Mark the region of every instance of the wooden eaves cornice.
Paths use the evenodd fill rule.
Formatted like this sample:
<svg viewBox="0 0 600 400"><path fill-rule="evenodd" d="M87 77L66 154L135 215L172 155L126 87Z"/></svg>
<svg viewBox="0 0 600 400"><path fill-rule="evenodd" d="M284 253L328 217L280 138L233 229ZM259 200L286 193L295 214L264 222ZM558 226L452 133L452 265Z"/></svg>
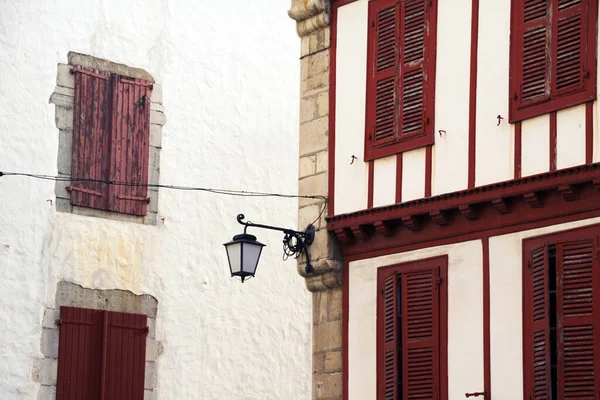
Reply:
<svg viewBox="0 0 600 400"><path fill-rule="evenodd" d="M344 253L354 253L372 250L380 250L389 246L398 246L423 242L513 226L600 209L600 163L594 163L536 175L412 201L333 216L327 218L327 229L335 234L341 246Z"/></svg>

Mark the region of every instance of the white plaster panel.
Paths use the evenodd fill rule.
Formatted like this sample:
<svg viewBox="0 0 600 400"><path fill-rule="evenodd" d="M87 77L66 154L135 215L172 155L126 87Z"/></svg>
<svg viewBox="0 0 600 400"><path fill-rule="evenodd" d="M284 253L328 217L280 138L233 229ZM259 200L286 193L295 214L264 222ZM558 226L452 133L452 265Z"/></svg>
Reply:
<svg viewBox="0 0 600 400"><path fill-rule="evenodd" d="M549 171L549 153L550 129L549 114L529 119L522 122L522 175L523 177Z"/></svg>
<svg viewBox="0 0 600 400"><path fill-rule="evenodd" d="M242 230L234 216L243 211L250 220L291 227L297 224L297 201L287 199L230 197L198 192L160 191L158 226L150 226L56 212L53 182L3 176L0 180L0 336L0 396L4 399L36 399L39 385L32 380L33 359L43 356L40 351L43 310L54 305L57 281L66 280L97 289L121 289L150 294L158 298L157 338L165 347L157 362L158 384L155 399L311 399L311 297L293 261L281 261L280 233L261 230L259 238L266 245L256 279L243 284L230 278L223 243ZM251 2L162 0L37 2L5 0L0 13L0 137L0 170L57 174L58 135L54 107L47 102L56 85L57 63L67 63L67 52L75 51L146 69L163 88L167 122L163 131L160 170L160 183L286 193L297 193L298 117L299 40L295 22L285 16L290 2L259 0Z"/></svg>
<svg viewBox="0 0 600 400"><path fill-rule="evenodd" d="M403 153L402 162L402 202L416 199L423 198L425 194L425 170L426 152L425 148L420 148Z"/></svg>
<svg viewBox="0 0 600 400"><path fill-rule="evenodd" d="M491 385L493 389L494 399L504 400L521 399L523 395L523 380L522 321L522 240L528 238L588 225L600 222L600 217L583 221L579 221L489 238L490 266L490 333L491 367Z"/></svg>
<svg viewBox="0 0 600 400"><path fill-rule="evenodd" d="M514 135L513 130L508 122L508 97L510 18L511 0L496 0L492 1L479 1L479 9L478 66L476 113L476 186L512 179L514 166ZM497 117L499 114L504 118L499 126Z"/></svg>
<svg viewBox="0 0 600 400"><path fill-rule="evenodd" d="M368 184L368 163L364 162L364 141L365 121L367 34L368 24L368 2L364 0L351 3L338 8L337 21L336 68L336 90L335 123L336 144L335 153L335 184L334 209L337 214L351 212L367 208ZM354 163L350 164L352 155L358 158Z"/></svg>
<svg viewBox="0 0 600 400"><path fill-rule="evenodd" d="M557 168L560 169L585 164L586 140L585 134L586 130L585 124L586 120L586 105L584 104L564 110L557 111Z"/></svg>
<svg viewBox="0 0 600 400"><path fill-rule="evenodd" d="M374 161L373 203L374 207L392 204L396 203L395 198L396 186L397 182L396 175L396 155L395 155L380 159Z"/></svg>
<svg viewBox="0 0 600 400"><path fill-rule="evenodd" d="M351 262L349 266L349 311L348 330L349 350L348 354L349 374L349 400L374 400L376 396L376 322L377 268L389 265L448 254L448 369L449 399L462 399L467 392L483 391L483 328L482 249L480 241L471 241L458 244L421 249L408 252Z"/></svg>
<svg viewBox="0 0 600 400"><path fill-rule="evenodd" d="M456 0L451 2L438 2L437 34L435 109L435 145L432 150L432 195L451 192L468 188L468 153L470 54L471 0ZM441 136L438 133L439 129L447 132Z"/></svg>

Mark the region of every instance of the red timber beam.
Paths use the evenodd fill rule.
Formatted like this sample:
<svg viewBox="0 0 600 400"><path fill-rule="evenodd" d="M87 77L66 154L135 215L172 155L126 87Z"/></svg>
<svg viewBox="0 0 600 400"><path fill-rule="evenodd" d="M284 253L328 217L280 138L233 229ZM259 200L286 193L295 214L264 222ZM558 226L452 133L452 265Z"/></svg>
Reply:
<svg viewBox="0 0 600 400"><path fill-rule="evenodd" d="M428 242L525 224L538 223L543 227L545 220L595 211L600 215L600 162L541 174L452 193L335 216L326 218L328 230L336 234L344 255L354 255L370 251Z"/></svg>

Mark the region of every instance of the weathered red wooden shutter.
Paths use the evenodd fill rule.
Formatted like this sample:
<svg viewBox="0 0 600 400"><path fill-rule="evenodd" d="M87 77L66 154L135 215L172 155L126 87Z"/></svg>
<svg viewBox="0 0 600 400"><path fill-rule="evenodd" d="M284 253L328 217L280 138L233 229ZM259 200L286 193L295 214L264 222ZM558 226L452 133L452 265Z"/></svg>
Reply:
<svg viewBox="0 0 600 400"><path fill-rule="evenodd" d="M56 398L59 400L100 399L102 352L102 337L103 333L102 324L102 311L67 307L60 307L60 331Z"/></svg>
<svg viewBox="0 0 600 400"><path fill-rule="evenodd" d="M398 335L398 276L395 271L379 277L380 293L378 300L378 340L378 400L393 400L397 399L398 389L399 360Z"/></svg>
<svg viewBox="0 0 600 400"><path fill-rule="evenodd" d="M144 396L144 384L147 329L147 319L146 315L112 312L108 314L106 359L105 399L114 399L143 400Z"/></svg>
<svg viewBox="0 0 600 400"><path fill-rule="evenodd" d="M512 28L519 30L519 47L520 53L517 57L520 63L518 72L521 79L519 90L519 107L544 101L549 98L551 92L550 77L551 65L550 48L551 30L552 0L527 0L514 7L520 7L518 14L520 25Z"/></svg>
<svg viewBox="0 0 600 400"><path fill-rule="evenodd" d="M552 36L553 70L552 95L559 94L565 92L572 92L583 88L585 84L585 61L587 57L587 4L588 0L554 0L553 9L553 24L554 28Z"/></svg>
<svg viewBox="0 0 600 400"><path fill-rule="evenodd" d="M439 268L435 267L401 274L402 339L403 355L403 399L432 399L436 400L440 398L439 333L439 290L438 286Z"/></svg>
<svg viewBox="0 0 600 400"><path fill-rule="evenodd" d="M425 125L427 121L428 115L426 96L428 96L427 83L427 78L425 67L426 46L428 41L429 23L428 13L429 9L429 0L406 0L401 2L402 29L400 38L401 58L401 83L400 87L401 95L401 104L400 115L401 127L400 138L415 135L424 134Z"/></svg>
<svg viewBox="0 0 600 400"><path fill-rule="evenodd" d="M597 247L595 239L557 244L557 333L559 338L558 345L558 391L560 399L596 399L598 374L596 370L599 365L599 345L597 329L597 317L594 312L595 305L598 301L597 293L599 274L597 256Z"/></svg>
<svg viewBox="0 0 600 400"><path fill-rule="evenodd" d="M148 179L150 108L151 84L146 81L113 75L113 105L110 174L110 181L127 184L114 184L110 186L108 206L110 210L122 213L138 215L146 215L149 200L147 187Z"/></svg>
<svg viewBox="0 0 600 400"><path fill-rule="evenodd" d="M398 0L379 0L369 2L369 14L370 28L368 49L369 59L368 68L367 105L367 146L374 147L385 145L396 140L398 128L397 124L399 111L398 85L399 73L399 46L400 42L399 23L400 8Z"/></svg>
<svg viewBox="0 0 600 400"><path fill-rule="evenodd" d="M108 156L110 136L110 100L109 75L101 72L95 72L80 68L74 68L74 115L72 153L72 168L71 175L74 180L69 187L71 204L75 205L101 209L105 209L107 204L108 188L105 183L95 182L89 180L106 180L108 176L108 170L104 163Z"/></svg>
<svg viewBox="0 0 600 400"><path fill-rule="evenodd" d="M550 347L549 284L549 275L548 252L547 245L532 251L529 258L527 267L529 271L525 271L525 289L524 293L526 302L525 325L525 355L526 359L525 378L525 393L533 399L550 399Z"/></svg>

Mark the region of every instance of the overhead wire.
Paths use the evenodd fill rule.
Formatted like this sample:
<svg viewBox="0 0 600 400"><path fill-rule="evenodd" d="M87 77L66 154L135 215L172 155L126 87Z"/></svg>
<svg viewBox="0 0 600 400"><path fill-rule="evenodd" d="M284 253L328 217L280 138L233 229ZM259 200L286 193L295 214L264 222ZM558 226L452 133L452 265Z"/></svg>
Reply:
<svg viewBox="0 0 600 400"><path fill-rule="evenodd" d="M186 186L158 184L147 184L107 180L84 178L75 178L65 175L59 175L55 176L51 175L27 173L21 172L12 172L0 171L0 177L5 176L17 176L26 177L43 180L47 180L61 182L82 182L101 183L110 185L155 188L160 188L172 190L189 191L199 191L222 195L242 197L268 197L291 198L297 198L323 200L323 204L318 217L313 221L312 225L319 220L325 211L328 200L326 196L320 195L299 195L239 190L210 188Z"/></svg>

